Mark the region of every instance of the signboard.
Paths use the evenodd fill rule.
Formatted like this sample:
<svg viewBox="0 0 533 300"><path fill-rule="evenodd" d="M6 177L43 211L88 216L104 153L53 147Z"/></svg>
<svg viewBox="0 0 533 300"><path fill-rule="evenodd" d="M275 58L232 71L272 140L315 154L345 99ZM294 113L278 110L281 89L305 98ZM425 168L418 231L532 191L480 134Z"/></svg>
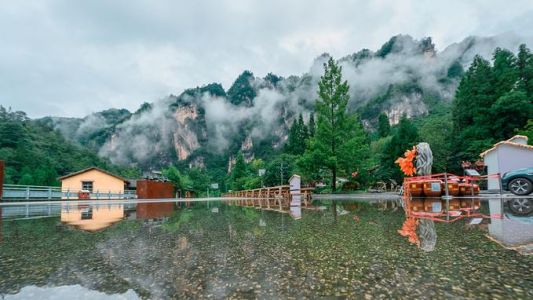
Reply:
<svg viewBox="0 0 533 300"><path fill-rule="evenodd" d="M210 185L211 187L211 189L218 189L219 188L219 184L218 183L214 183Z"/></svg>
<svg viewBox="0 0 533 300"><path fill-rule="evenodd" d="M266 169L259 169L258 172L259 177L260 176L264 176L266 172Z"/></svg>

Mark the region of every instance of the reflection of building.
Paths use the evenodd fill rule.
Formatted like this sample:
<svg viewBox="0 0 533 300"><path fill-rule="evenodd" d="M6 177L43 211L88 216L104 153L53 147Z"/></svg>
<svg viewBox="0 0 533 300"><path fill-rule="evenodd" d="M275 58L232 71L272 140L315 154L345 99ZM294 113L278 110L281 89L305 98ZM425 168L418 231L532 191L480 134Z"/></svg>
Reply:
<svg viewBox="0 0 533 300"><path fill-rule="evenodd" d="M533 146L528 145L528 137L526 136L516 135L510 139L497 143L491 148L480 154L483 158L486 166L488 174L504 173L512 170L529 167L533 167ZM488 189L499 189L499 178L488 178Z"/></svg>
<svg viewBox="0 0 533 300"><path fill-rule="evenodd" d="M159 203L138 203L136 207L136 217L139 219L156 219L171 216L174 210L175 205L174 202L163 202Z"/></svg>
<svg viewBox="0 0 533 300"><path fill-rule="evenodd" d="M502 244L507 247L514 247L527 249L529 245L533 245L533 217L529 216L515 216L509 213L504 214L502 203L498 200L489 200L489 210L492 217L491 222L488 227L490 236ZM499 218L495 216L503 216L503 218Z"/></svg>
<svg viewBox="0 0 533 300"><path fill-rule="evenodd" d="M81 190L86 190L92 193L102 194L103 198L106 194L116 194L114 195L106 198L112 198L117 197L117 194L124 194L124 188L127 180L121 177L95 167L92 167L60 177L62 191L70 191L74 193L69 198L74 200L77 196L77 192Z"/></svg>
<svg viewBox="0 0 533 300"><path fill-rule="evenodd" d="M104 204L100 205L77 205L73 206L69 205L63 205L61 212L61 222L78 227L83 230L91 231L95 231L103 229L124 218L124 209L123 205L111 204Z"/></svg>

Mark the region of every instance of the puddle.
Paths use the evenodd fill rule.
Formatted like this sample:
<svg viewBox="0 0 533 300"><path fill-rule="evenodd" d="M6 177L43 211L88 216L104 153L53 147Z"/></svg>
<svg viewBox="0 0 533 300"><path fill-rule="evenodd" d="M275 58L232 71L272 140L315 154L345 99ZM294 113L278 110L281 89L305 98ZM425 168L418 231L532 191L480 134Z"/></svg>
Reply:
<svg viewBox="0 0 533 300"><path fill-rule="evenodd" d="M449 224L435 223L438 237L434 251L425 253L396 233L404 221L403 209L394 201L381 201L375 204L361 202L320 200L314 204L322 209L302 209L302 219L296 221L287 214L247 207L228 206L221 203L195 203L189 208L178 208L176 203L163 203L81 206L51 208L50 217L14 220L26 216L24 209L13 207L1 224L0 261L0 297L40 298L50 294L49 290L75 286L89 291L119 298L138 297L143 299L194 298L202 297L225 298L349 297L426 298L462 297L475 298L493 297L510 298L533 298L533 281L531 275L533 256L506 249L485 236L490 236L509 247L531 241L531 222L521 222L515 218L485 221L479 225L469 225L464 221ZM507 212L489 202L482 205L483 211L494 215ZM99 225L88 225L90 220Z"/></svg>

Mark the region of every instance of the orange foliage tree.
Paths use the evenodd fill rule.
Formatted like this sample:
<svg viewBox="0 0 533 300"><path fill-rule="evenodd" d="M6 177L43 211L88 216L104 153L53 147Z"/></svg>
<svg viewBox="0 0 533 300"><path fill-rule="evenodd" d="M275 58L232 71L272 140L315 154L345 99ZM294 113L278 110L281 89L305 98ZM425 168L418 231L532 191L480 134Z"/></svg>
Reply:
<svg viewBox="0 0 533 300"><path fill-rule="evenodd" d="M400 157L394 162L399 165L403 173L407 176L412 176L416 173L416 169L414 164L414 160L416 156L416 148L417 147L413 146L412 150L408 150L404 153L404 157Z"/></svg>

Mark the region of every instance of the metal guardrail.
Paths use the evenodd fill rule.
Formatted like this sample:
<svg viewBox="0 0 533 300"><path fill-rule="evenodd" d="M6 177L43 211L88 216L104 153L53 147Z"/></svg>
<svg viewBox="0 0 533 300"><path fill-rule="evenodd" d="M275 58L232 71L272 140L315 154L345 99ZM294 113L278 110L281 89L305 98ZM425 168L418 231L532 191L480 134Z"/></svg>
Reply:
<svg viewBox="0 0 533 300"><path fill-rule="evenodd" d="M5 184L3 191L3 199L7 201L29 200L34 199L50 200L71 199L77 199L79 190L63 190L59 187L49 186L41 186L21 185ZM136 192L134 191L127 190L123 192L103 191L97 191L90 193L90 199L132 199L136 197Z"/></svg>

